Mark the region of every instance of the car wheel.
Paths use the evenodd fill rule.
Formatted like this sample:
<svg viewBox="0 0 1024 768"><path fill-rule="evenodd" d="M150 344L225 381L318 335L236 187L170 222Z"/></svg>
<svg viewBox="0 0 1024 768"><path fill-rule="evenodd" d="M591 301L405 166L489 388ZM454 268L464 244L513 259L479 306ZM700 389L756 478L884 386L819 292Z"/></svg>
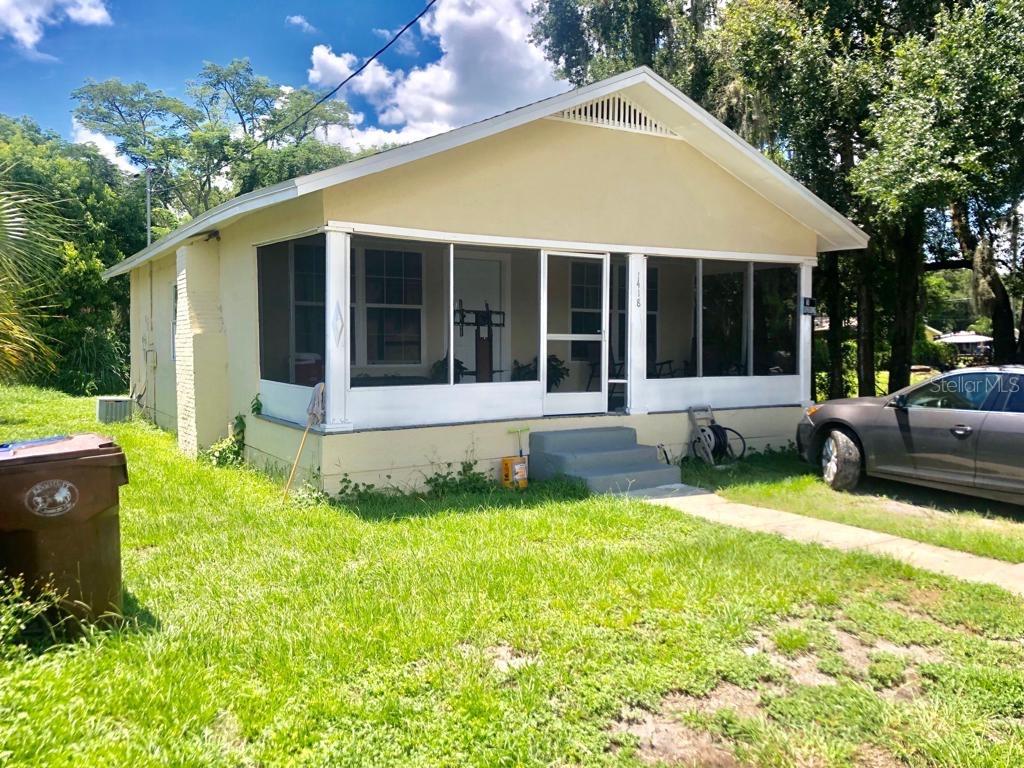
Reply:
<svg viewBox="0 0 1024 768"><path fill-rule="evenodd" d="M821 453L822 478L832 489L841 491L854 489L859 482L861 473L861 452L856 442L845 431L834 429L826 436Z"/></svg>

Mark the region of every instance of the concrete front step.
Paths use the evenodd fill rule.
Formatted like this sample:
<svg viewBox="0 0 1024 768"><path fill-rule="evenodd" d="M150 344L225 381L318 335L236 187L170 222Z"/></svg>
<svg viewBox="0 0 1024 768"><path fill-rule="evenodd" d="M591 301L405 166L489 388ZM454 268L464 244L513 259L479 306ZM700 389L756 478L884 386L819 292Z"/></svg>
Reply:
<svg viewBox="0 0 1024 768"><path fill-rule="evenodd" d="M657 447L637 444L635 429L624 427L599 428L530 433L530 473L532 479L546 479L558 476L565 476L582 480L590 490L600 493L621 493L679 482L679 468L661 463Z"/></svg>
<svg viewBox="0 0 1024 768"><path fill-rule="evenodd" d="M680 471L678 467L662 464L652 467L625 469L619 472L598 471L581 473L573 476L582 479L590 490L596 493L625 493L642 489L648 489L678 483L680 478Z"/></svg>
<svg viewBox="0 0 1024 768"><path fill-rule="evenodd" d="M577 475L583 472L611 467L627 468L632 467L649 467L660 463L657 449L653 446L636 445L630 448L603 450L599 447L573 452L531 452L531 464L537 467L538 476L552 477L558 475Z"/></svg>
<svg viewBox="0 0 1024 768"><path fill-rule="evenodd" d="M637 445L636 433L634 429L626 427L600 427L592 428L539 432L530 432L529 441L531 454L536 452L553 453L570 453L578 451L628 449Z"/></svg>

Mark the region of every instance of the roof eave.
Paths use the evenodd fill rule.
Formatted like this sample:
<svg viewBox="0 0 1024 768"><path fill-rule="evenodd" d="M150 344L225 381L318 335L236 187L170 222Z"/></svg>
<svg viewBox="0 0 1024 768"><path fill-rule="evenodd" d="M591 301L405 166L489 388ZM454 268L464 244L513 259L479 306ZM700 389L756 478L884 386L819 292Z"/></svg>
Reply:
<svg viewBox="0 0 1024 768"><path fill-rule="evenodd" d="M473 124L326 170L293 179L240 196L210 210L103 273L105 279L127 273L195 236L253 211L464 145L640 83L647 84L699 120L785 187L795 192L807 209L815 213L816 223L795 218L816 233L820 252L860 249L867 246L868 236L854 224L832 208L649 68L644 66Z"/></svg>
<svg viewBox="0 0 1024 768"><path fill-rule="evenodd" d="M209 230L253 211L297 197L296 179L291 179L273 186L259 189L232 199L207 211L128 258L102 272L103 279L109 279L131 271L183 243Z"/></svg>

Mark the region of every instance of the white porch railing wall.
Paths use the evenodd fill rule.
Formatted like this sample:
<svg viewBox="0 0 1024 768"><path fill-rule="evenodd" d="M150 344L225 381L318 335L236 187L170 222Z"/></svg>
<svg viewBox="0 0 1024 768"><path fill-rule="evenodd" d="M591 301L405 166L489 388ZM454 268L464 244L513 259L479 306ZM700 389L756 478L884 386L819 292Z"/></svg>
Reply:
<svg viewBox="0 0 1024 768"><path fill-rule="evenodd" d="M542 417L544 410L544 393L541 381L441 384L351 388L350 376L349 277L353 233L458 244L535 248L538 241L426 232L332 224L326 228L326 321L327 335L325 369L327 416L324 432ZM697 377L648 380L646 335L647 261L649 255L704 259L731 259L749 262L786 263L800 267L797 313L801 313L802 298L812 296L813 259L775 254L742 254L650 248L620 249L628 254L627 360L626 410L632 414L680 411L694 405L711 404L715 409L808 404L811 390L812 317L798 315L798 362L796 375L754 376L751 362L746 376L702 377L702 313L697 313ZM260 391L266 414L303 424L310 388L262 381ZM552 242L543 245L562 251L596 252L616 247ZM450 304L454 245L448 251ZM752 289L747 288L747 313L752 310ZM753 333L749 325L747 355L749 361ZM699 260L697 286L702 284ZM703 303L699 287L696 302ZM455 330L449 325L449 339Z"/></svg>

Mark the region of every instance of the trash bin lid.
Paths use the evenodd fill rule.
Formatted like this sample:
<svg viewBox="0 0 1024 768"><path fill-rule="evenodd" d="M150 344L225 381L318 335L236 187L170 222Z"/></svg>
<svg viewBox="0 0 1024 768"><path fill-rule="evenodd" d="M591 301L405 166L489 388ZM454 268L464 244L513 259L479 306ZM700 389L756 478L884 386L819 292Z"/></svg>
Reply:
<svg viewBox="0 0 1024 768"><path fill-rule="evenodd" d="M122 449L109 437L93 433L87 433L70 436L57 436L12 443L0 444L0 470L19 465L52 461L64 461L78 458L104 455L119 456L119 463L124 463Z"/></svg>

